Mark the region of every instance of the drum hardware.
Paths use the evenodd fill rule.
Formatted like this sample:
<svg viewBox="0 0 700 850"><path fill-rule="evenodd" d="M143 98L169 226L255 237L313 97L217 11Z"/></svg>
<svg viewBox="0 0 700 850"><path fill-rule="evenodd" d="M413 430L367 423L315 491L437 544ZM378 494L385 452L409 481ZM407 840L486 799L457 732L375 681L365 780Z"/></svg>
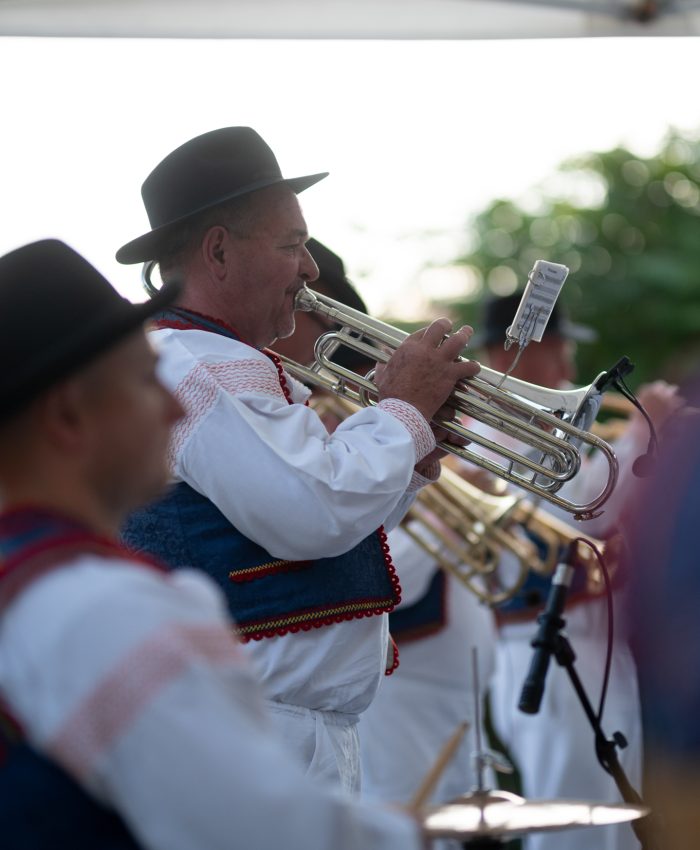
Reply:
<svg viewBox="0 0 700 850"><path fill-rule="evenodd" d="M636 820L649 814L649 810L627 782L625 787L619 786L626 803L614 804L582 800L528 800L509 791L488 789L485 780L487 768L492 767L501 772L512 772L512 766L503 755L484 748L481 736L478 661L476 648L471 648L472 662L475 722L474 727L476 749L472 756L475 762L477 785L472 792L461 795L445 804L425 807L420 814L420 821L425 835L430 839L455 839L460 841L466 850L497 850L513 839L531 832L562 830L575 827L600 826ZM437 771L443 769L456 750L453 745L450 750L451 755L446 757L450 741L429 773L435 783ZM616 780L625 775L617 762L617 771L612 773ZM655 845L641 841L644 850L659 850ZM616 761L614 745L610 764Z"/></svg>

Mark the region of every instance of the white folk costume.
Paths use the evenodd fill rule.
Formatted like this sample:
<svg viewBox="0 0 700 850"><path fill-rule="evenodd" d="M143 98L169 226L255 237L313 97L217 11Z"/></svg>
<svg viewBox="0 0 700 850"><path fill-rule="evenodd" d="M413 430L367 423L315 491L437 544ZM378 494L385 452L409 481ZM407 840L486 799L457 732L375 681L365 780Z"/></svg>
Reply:
<svg viewBox="0 0 700 850"><path fill-rule="evenodd" d="M268 850L275 847L309 850L372 848L390 850L418 850L422 845L415 823L399 814L375 809L318 786L306 777L271 729L257 685L234 637L222 594L208 578L195 571L169 571L139 561L115 543L97 537L74 521L45 511L25 509L0 514L0 692L5 710L22 728L14 736L0 723L0 740L6 744L0 772L0 820L3 849L54 850L58 847L166 850Z"/></svg>
<svg viewBox="0 0 700 850"><path fill-rule="evenodd" d="M551 659L540 709L536 715L525 714L518 709L519 695L534 652L530 643L537 630L536 615L542 610L549 592L550 580L532 574L512 601L496 610L499 624L495 674L491 684L492 718L495 730L509 750L519 769L525 798L582 799L613 803L623 802L613 778L606 773L595 756L593 731L565 669ZM635 790L641 791L642 741L641 712L635 663L625 636L625 627L619 616L615 620L615 643L602 727L608 737L620 730L628 741L627 749L617 750L618 760ZM576 568L563 615L566 625L564 631L576 656L575 667L592 704L597 712L603 678L607 640L607 605L604 597L589 591L584 570ZM542 500L539 507L571 523L584 536L603 538L617 526L632 484L631 462L647 448L642 435L630 430L613 446L620 462L620 478L600 517L578 523L570 515ZM559 850L563 841L568 850L637 850L639 845L629 824L566 831L565 838L557 834L533 833L523 839L525 850ZM559 495L583 504L601 490L603 459L595 456L584 462L577 476L559 491ZM625 578L619 571L613 584L617 614L619 593ZM508 572L511 555L503 555L501 568ZM488 434L486 427L477 425L476 430Z"/></svg>
<svg viewBox="0 0 700 850"><path fill-rule="evenodd" d="M390 629L401 653L401 665L396 674L383 683L375 700L362 717L360 725L363 773L363 792L372 798L402 803L410 802L446 742L462 722L468 721L470 726L457 753L444 770L431 798L434 803L444 802L472 790L476 784L472 754L475 750L475 705L472 648L477 650L479 681L479 703L483 700L494 665L495 628L492 613L457 579L436 567L434 558L421 549L401 527L388 535L403 590L402 604L390 616Z"/></svg>
<svg viewBox="0 0 700 850"><path fill-rule="evenodd" d="M188 416L175 429L171 450L174 486L164 500L132 516L123 533L129 545L154 553L171 566L193 565L209 572L223 589L283 734L311 774L350 790L359 788L358 716L370 703L385 672L396 664L388 648L387 614L400 599L400 591L381 525L391 528L409 506L416 488L427 482L412 469L436 445L429 425L411 405L391 399L352 415L330 436L316 413L304 405L310 391L286 375L272 357L241 342L233 329L180 309L160 317L152 336L162 356L162 379L184 405Z"/></svg>

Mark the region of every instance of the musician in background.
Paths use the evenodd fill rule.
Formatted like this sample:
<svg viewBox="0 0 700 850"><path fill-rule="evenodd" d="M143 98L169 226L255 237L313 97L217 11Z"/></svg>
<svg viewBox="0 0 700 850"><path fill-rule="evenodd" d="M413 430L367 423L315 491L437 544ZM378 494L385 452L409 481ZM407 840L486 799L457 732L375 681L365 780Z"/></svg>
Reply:
<svg viewBox="0 0 700 850"><path fill-rule="evenodd" d="M475 748L475 701L482 702L492 670L495 635L492 612L478 601L457 579L441 570L432 558L400 526L389 533L390 548L402 587L402 602L389 617L390 633L400 649L400 667L392 676L384 680L371 706L362 714L360 729L364 796L405 805L411 801L444 745L462 721L471 724L459 748L443 772L427 802L444 802L472 788L476 782L471 755ZM312 239L306 244L320 271L312 288L352 308L367 312L364 304L347 277L342 259L317 240ZM312 313L298 313L294 335L275 344L275 351L305 365L312 363L314 341L329 325ZM362 375L376 364L344 347L333 358ZM481 687L475 700L472 648L476 649ZM331 401L325 420L331 429L343 418L333 418ZM326 397L327 391L315 389L311 400Z"/></svg>
<svg viewBox="0 0 700 850"><path fill-rule="evenodd" d="M173 300L177 290L169 287L145 305L131 305L85 260L62 242L47 240L25 246L0 259L0 353L9 368L0 373L0 652L0 830L2 850L211 850L288 848L292 850L380 850L421 850L420 831L412 820L398 813L375 809L319 787L303 774L271 727L258 686L236 640L222 593L209 578L192 570L170 571L121 547L116 535L125 513L158 494L167 483L167 438L184 411L156 376L157 357L147 342L142 323Z"/></svg>
<svg viewBox="0 0 700 850"><path fill-rule="evenodd" d="M593 732L565 670L552 660L539 713L527 716L517 708L520 692L533 652L530 642L537 630L536 617L546 602L550 581L533 575L514 599L496 612L499 625L496 670L491 685L492 718L496 730L518 764L525 798L566 798L621 802L621 796L611 777L601 768L594 753ZM636 668L625 637L618 592L624 578L622 569L615 576L616 632L608 693L602 724L607 735L620 730L628 741L628 747L618 751L620 762L634 788L641 789L642 734ZM607 636L606 599L592 592L583 570L577 568L564 613L566 631L576 655L576 669L596 711L603 678ZM539 385L565 389L573 379L576 342L591 343L594 338L591 329L571 323L556 304L542 341L528 345L511 376ZM614 534L637 480L630 469L635 459L646 451L650 433L642 416L635 411L630 417L626 431L613 445L620 464L620 479L599 518L577 523L569 514L541 500L540 507L571 523L582 534L601 539ZM514 363L514 349L504 350L505 333L514 318L521 294L486 301L481 330L474 347L483 351L481 362L503 373ZM639 845L628 823L566 833L566 850L635 850ZM657 381L640 390L639 397L658 429L680 404L676 388ZM601 470L594 456L558 494L582 504L601 489ZM526 850L558 850L563 840L558 835L533 833L525 839ZM509 571L508 557L503 557L501 569Z"/></svg>
<svg viewBox="0 0 700 850"><path fill-rule="evenodd" d="M467 327L448 337L452 324L445 318L414 334L396 350L379 380L379 404L347 418L330 437L316 413L304 404L310 392L286 374L265 347L294 332L295 297L304 284L317 279L317 268L306 247L309 233L296 195L326 176L324 172L286 180L269 145L249 127L226 127L193 138L166 156L143 182L142 193L152 229L118 249L117 258L122 263L158 262L163 280L182 280L183 294L178 307L157 316L153 336L162 355L162 377L189 414L175 429L171 447L172 487L165 498L130 517L123 534L130 546L155 554L172 566L193 565L211 573L223 588L245 644L260 676L277 727L311 775L351 791L359 787L358 717L370 703L385 672L395 667L388 641L387 613L399 599L399 586L381 528L396 523L421 487L437 473L436 442L430 422L459 378L477 373L478 365L454 360L472 333Z"/></svg>

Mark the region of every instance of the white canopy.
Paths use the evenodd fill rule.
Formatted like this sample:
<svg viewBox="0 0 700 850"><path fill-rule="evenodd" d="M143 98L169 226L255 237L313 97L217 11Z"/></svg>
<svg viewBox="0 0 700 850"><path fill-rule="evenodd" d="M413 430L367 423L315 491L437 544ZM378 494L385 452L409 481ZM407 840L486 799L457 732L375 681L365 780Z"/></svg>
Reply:
<svg viewBox="0 0 700 850"><path fill-rule="evenodd" d="M56 36L212 38L369 39L480 39L604 36L687 36L700 34L700 3L695 0L0 0L0 36Z"/></svg>

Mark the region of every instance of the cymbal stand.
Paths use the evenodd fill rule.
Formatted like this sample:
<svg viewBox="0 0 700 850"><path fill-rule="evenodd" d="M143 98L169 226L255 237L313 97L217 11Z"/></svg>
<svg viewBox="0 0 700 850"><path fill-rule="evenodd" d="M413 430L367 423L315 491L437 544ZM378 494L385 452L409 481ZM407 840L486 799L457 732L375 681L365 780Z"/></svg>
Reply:
<svg viewBox="0 0 700 850"><path fill-rule="evenodd" d="M472 755L477 781L476 789L477 793L486 791L486 769L490 768L500 773L513 773L513 767L505 756L485 747L483 741L481 731L481 708L479 695L480 691L477 648L472 646L472 670L474 701L474 722L476 749ZM482 837L462 843L464 850L503 850L514 838Z"/></svg>

